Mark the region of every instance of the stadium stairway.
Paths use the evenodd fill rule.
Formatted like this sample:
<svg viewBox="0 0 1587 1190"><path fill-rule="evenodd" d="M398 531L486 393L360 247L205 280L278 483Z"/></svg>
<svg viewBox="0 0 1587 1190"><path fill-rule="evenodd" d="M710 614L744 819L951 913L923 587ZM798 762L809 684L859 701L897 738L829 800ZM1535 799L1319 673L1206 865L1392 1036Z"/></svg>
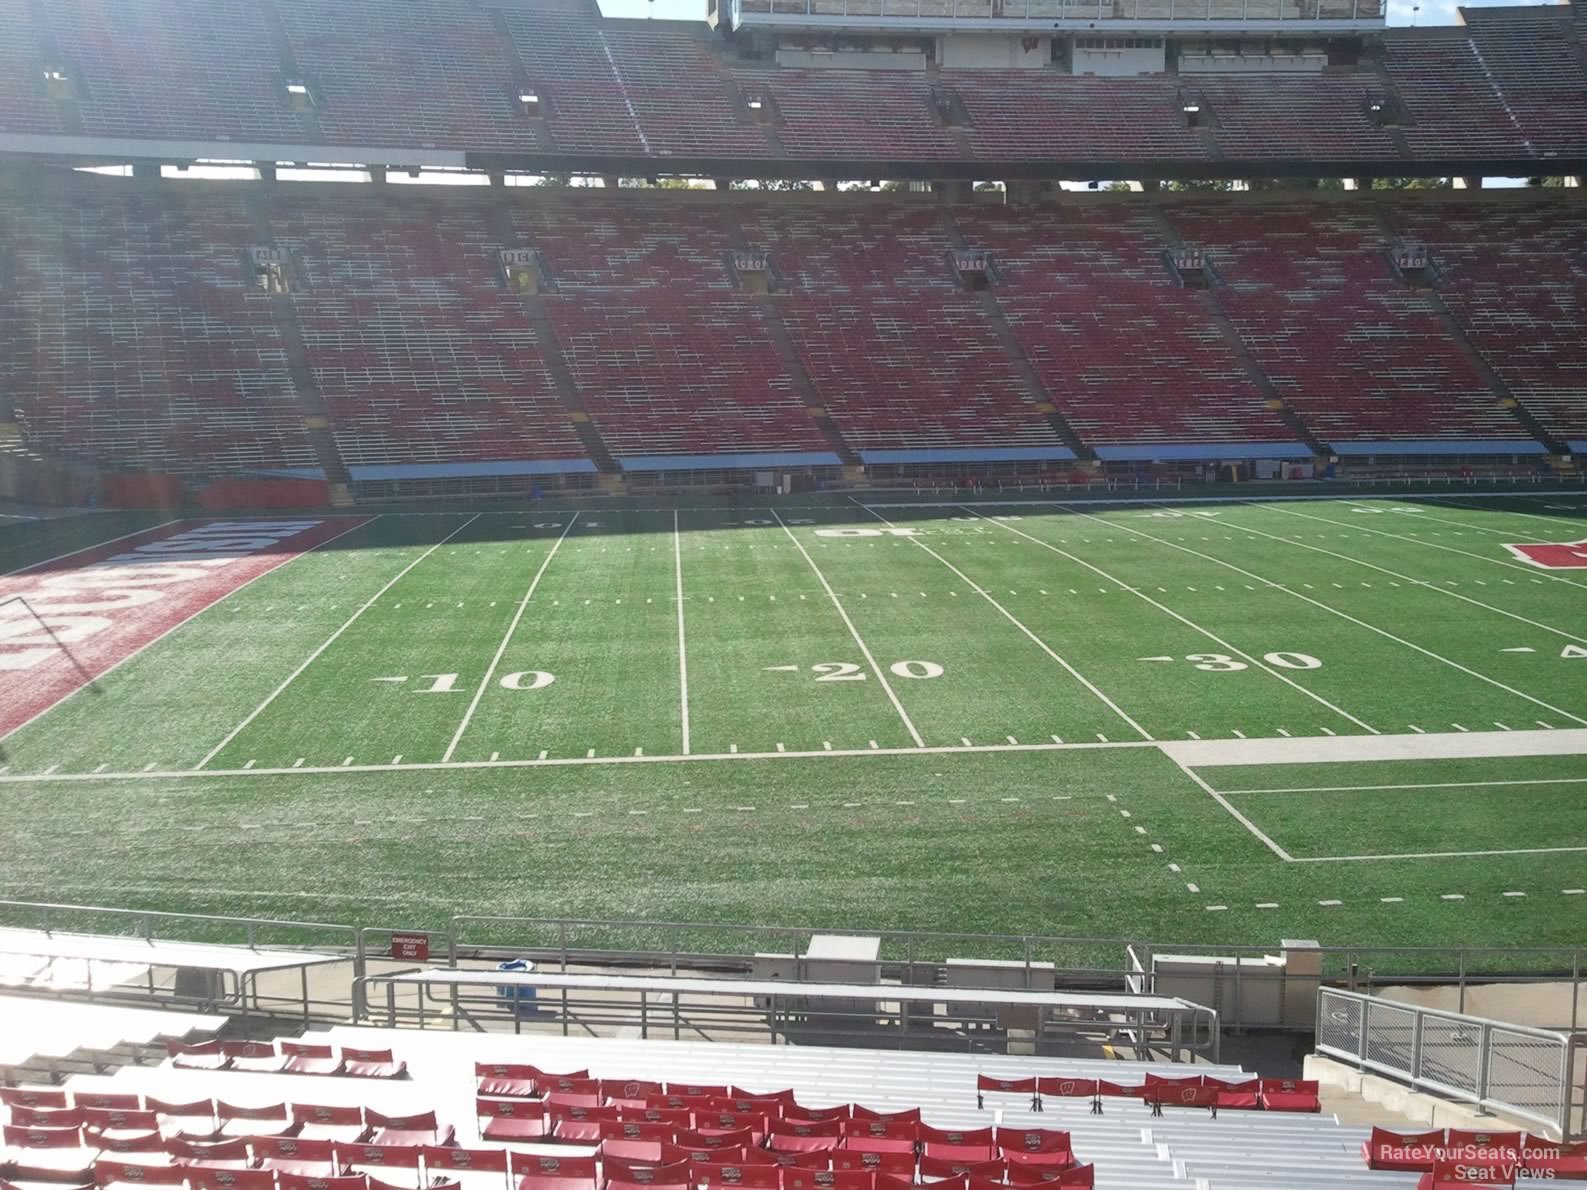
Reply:
<svg viewBox="0 0 1587 1190"><path fill-rule="evenodd" d="M588 455L601 474L616 475L620 469L585 408L540 294L522 295L526 315L542 351L546 367L568 416L569 422ZM499 244L514 244L517 240L509 211L499 203L491 203L485 213L486 224ZM495 19L500 20L500 13L495 13Z"/></svg>
<svg viewBox="0 0 1587 1190"><path fill-rule="evenodd" d="M861 458L845 440L840 429L822 403L777 307L768 294L763 302L769 338L791 376L795 392L804 402L814 422L845 466L859 466ZM729 206L720 213L720 223L734 249L749 250L754 247L746 235L737 211Z"/></svg>
<svg viewBox="0 0 1587 1190"><path fill-rule="evenodd" d="M268 297L271 316L281 341L288 373L302 409L305 434L331 487L333 502L339 504L350 503L350 474L341 456L326 407L310 362L296 308L288 293L270 293ZM259 193L249 192L241 199L256 242L262 246L273 246L273 235L269 215ZM274 12L267 0L266 11Z"/></svg>
<svg viewBox="0 0 1587 1190"><path fill-rule="evenodd" d="M1026 399L1043 412L1049 425L1063 442L1080 460L1095 460L1095 454L1082 440L1058 408L1042 379L1023 350L1015 333L991 289L978 294L983 313L995 332L1024 387ZM941 210L945 231L957 248L966 249L972 248L951 207L944 205Z"/></svg>
<svg viewBox="0 0 1587 1190"><path fill-rule="evenodd" d="M1210 321L1219 330L1224 342L1243 367L1247 375L1265 396L1269 406L1298 439L1320 457L1328 452L1326 447L1287 403L1242 338L1217 298L1215 286L1209 285L1201 295ZM1184 248L1186 243L1160 207L1151 211L1158 227L1169 244L1175 248Z"/></svg>

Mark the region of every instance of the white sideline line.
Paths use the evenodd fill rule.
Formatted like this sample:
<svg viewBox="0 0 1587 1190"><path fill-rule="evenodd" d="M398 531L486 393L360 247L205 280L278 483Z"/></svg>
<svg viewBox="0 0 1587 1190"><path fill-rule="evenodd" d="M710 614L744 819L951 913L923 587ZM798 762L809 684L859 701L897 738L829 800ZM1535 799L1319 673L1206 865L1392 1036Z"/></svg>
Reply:
<svg viewBox="0 0 1587 1190"><path fill-rule="evenodd" d="M76 554L98 549L139 535L177 524L190 519L215 519L213 518L174 518L164 522L139 529L103 541L91 543L41 561L33 563L5 572L0 577L8 577L25 573L42 568L71 557Z"/></svg>
<svg viewBox="0 0 1587 1190"><path fill-rule="evenodd" d="M1081 512L1077 514L1126 531L1168 547L1214 563L1261 582L1272 588L1305 602L1367 630L1449 666L1483 682L1582 724L1587 725L1587 720L1502 683L1434 652L1286 586L1281 585L1229 562L1127 526L1113 524L1088 513Z"/></svg>
<svg viewBox="0 0 1587 1190"><path fill-rule="evenodd" d="M1525 534L1510 530L1464 521L1454 521L1438 517L1419 517L1414 518L1430 520L1436 523L1453 525L1465 529L1507 536L1527 536L1539 542L1547 542L1552 539L1539 537L1534 533ZM1552 522L1559 529L1564 518L1549 518L1533 513L1528 513L1510 509L1498 509L1496 515L1513 516ZM1445 500L1432 500L1436 507L1465 511L1475 511L1458 504L1452 504ZM1579 527L1572 526L1569 531L1578 531Z"/></svg>
<svg viewBox="0 0 1587 1190"><path fill-rule="evenodd" d="M580 514L576 511L567 521L557 539L537 570L506 631L471 701L442 758L443 762L450 761L485 693L543 575Z"/></svg>
<svg viewBox="0 0 1587 1190"><path fill-rule="evenodd" d="M673 526L676 584L677 619L681 720L682 754L689 755L691 751L688 680L685 635L684 591L681 552L681 542L678 511L673 511Z"/></svg>
<svg viewBox="0 0 1587 1190"><path fill-rule="evenodd" d="M317 648L285 680L194 767L195 772L201 770L252 722L352 624L399 580L444 543L479 517L475 514L409 564L374 595L354 612L352 616Z"/></svg>
<svg viewBox="0 0 1587 1190"><path fill-rule="evenodd" d="M987 591L946 559L917 538L910 537L906 539L935 558L985 599L1011 623L1142 737L1147 742L1155 738L1103 692L1005 608ZM893 523L868 506L861 505L866 511L890 527Z"/></svg>
<svg viewBox="0 0 1587 1190"><path fill-rule="evenodd" d="M1170 757L1191 780L1218 803L1222 808L1245 827L1247 831L1269 848L1273 853L1286 862L1293 862L1295 858L1263 831L1248 817L1228 801L1226 797L1201 778L1193 769L1169 753Z"/></svg>
<svg viewBox="0 0 1587 1190"><path fill-rule="evenodd" d="M845 624L915 743L917 749L925 748L924 741L868 648L826 578L807 551L775 508L770 508L771 513L809 565Z"/></svg>
<svg viewBox="0 0 1587 1190"><path fill-rule="evenodd" d="M1368 861L1489 857L1587 852L1587 846L1567 846L1563 847L1551 847L1435 852L1391 853L1372 855L1293 857L1291 862L1301 863L1363 862Z"/></svg>
<svg viewBox="0 0 1587 1190"><path fill-rule="evenodd" d="M1340 527L1356 529L1371 534L1456 554L1522 572L1532 577L1563 583L1576 587L1587 586L1560 575L1552 574L1530 565L1455 547L1414 536L1395 533L1355 522L1347 522L1295 512L1287 509L1275 509ZM1467 523L1454 522L1444 522L1464 528L1480 528ZM1501 530L1483 530L1490 532L1502 534ZM1437 521L1439 518L1419 518ZM1521 533L1513 536L1526 536Z"/></svg>
<svg viewBox="0 0 1587 1190"><path fill-rule="evenodd" d="M1121 497L1117 498L1056 496L985 499L973 502L985 506L1052 506L1101 505L1105 506L1217 504L1242 503L1248 497L1190 496ZM1275 495L1264 498L1271 502L1318 502L1335 503L1345 500L1404 502L1416 498L1437 499L1440 493L1407 491L1401 493L1356 495L1329 493L1298 495ZM1587 493L1568 491L1549 491L1542 493L1527 494L1512 492L1477 492L1461 495L1463 499L1555 498L1587 501ZM957 503L956 497L948 496L941 500L877 501L862 506L882 508L934 508ZM806 505L801 507L831 510L832 505Z"/></svg>
<svg viewBox="0 0 1587 1190"><path fill-rule="evenodd" d="M260 573L240 584L210 604L195 611L141 646L119 659L88 682L76 688L0 737L0 741L8 739L45 715L57 709L86 689L90 688L203 613L227 602L254 583L299 559L379 519L382 514L374 514L345 530L290 558L279 566Z"/></svg>
<svg viewBox="0 0 1587 1190"><path fill-rule="evenodd" d="M530 760L420 762L353 765L226 769L110 772L0 775L0 784L18 784L127 779L201 779L231 777L328 775L332 774L542 768L635 764L684 764L705 762L1002 753L1024 753L1153 748L1157 744L1143 740L1089 743L951 746L864 748L774 752L698 753L689 755L623 755L592 757L558 757Z"/></svg>
<svg viewBox="0 0 1587 1190"><path fill-rule="evenodd" d="M1564 522L1579 518L1587 513L1587 508L1569 514L1565 517L1552 517L1537 513L1526 512L1515 509L1506 508L1498 510L1499 515L1512 516L1543 521L1558 527ZM1465 497L1454 496L1436 497L1428 496L1422 498L1433 500L1442 505ZM1552 494L1518 496L1517 498L1531 501L1553 499ZM1451 503L1450 506L1459 509L1465 506Z"/></svg>
<svg viewBox="0 0 1587 1190"><path fill-rule="evenodd" d="M1221 791L1229 795L1304 793L1324 793L1370 791L1397 791L1577 784L1587 784L1587 777L1554 778L1425 783L1367 785L1332 787L1303 787L1227 790Z"/></svg>
<svg viewBox="0 0 1587 1190"><path fill-rule="evenodd" d="M960 505L967 511L994 525L1025 538L1086 568L1127 590L1225 649L1244 658L1258 669L1283 682L1372 734L1379 734L1375 728L1296 682L1272 669L1257 658L1241 650L1135 587L1130 587L1100 568L1041 539L1005 523L983 517L970 506Z"/></svg>
<svg viewBox="0 0 1587 1190"><path fill-rule="evenodd" d="M1502 609L1439 586L1436 582L1400 573L1356 557L1251 528L1242 524L1240 530L1351 562L1423 587L1578 642L1587 641L1587 637L1580 636ZM1273 511L1326 524L1342 525L1349 524L1285 508L1278 508ZM1513 564L1501 559L1487 559L1491 561L1500 561L1508 567ZM1261 509L1261 505L1253 500L1249 506ZM1455 525L1459 522L1441 522ZM1529 571L1536 568L1521 567Z"/></svg>

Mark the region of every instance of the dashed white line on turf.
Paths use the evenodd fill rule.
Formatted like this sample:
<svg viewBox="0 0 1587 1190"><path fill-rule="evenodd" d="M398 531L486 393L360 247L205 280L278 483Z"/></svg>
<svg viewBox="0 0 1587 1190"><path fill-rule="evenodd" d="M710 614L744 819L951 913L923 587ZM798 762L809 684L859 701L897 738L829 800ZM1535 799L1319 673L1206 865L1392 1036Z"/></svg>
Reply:
<svg viewBox="0 0 1587 1190"><path fill-rule="evenodd" d="M350 627L400 580L447 542L478 519L480 514L474 514L408 564L364 603L318 647L240 723L193 767L201 771L250 724Z"/></svg>

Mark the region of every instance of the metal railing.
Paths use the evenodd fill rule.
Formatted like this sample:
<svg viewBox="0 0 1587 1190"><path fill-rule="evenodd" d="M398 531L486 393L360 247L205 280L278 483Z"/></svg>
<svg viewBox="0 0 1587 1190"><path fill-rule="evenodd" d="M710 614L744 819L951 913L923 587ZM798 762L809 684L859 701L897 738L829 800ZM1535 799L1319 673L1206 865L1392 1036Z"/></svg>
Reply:
<svg viewBox="0 0 1587 1190"><path fill-rule="evenodd" d="M1587 1136L1584 1105L1587 1100L1587 1034L1558 1032L1396 1002L1357 993L1324 988L1319 992L1315 1051L1444 1097L1478 1106L1480 1111L1500 1113L1538 1125L1556 1140L1573 1141Z"/></svg>
<svg viewBox="0 0 1587 1190"><path fill-rule="evenodd" d="M0 900L0 926L250 946L257 949L310 949L347 955L356 979L375 961L394 958L411 964L416 955L394 952L392 934L423 934L436 963L454 966L481 960L528 956L552 969L613 964L679 973L685 971L747 972L757 952L795 956L795 979L809 978L801 957L816 933L877 937L882 977L918 986L946 978L945 960L953 958L1024 966L1023 986L1179 995L1185 991L1154 972L1154 955L1213 952L1227 960L1219 988L1189 996L1217 1007L1224 1028L1265 1027L1259 1011L1285 977L1281 969L1249 962L1270 955L1272 947L1096 938L586 919L457 916L432 928L353 925ZM1448 988L1455 1012L1466 1010L1470 993L1483 986L1562 984L1554 1023L1565 1032L1587 1028L1587 948L1583 947L1321 947L1321 984L1364 994L1391 987ZM351 989L332 999L327 988L312 1003L317 1015L346 1018ZM958 986L970 986L962 972Z"/></svg>
<svg viewBox="0 0 1587 1190"><path fill-rule="evenodd" d="M736 23L746 16L902 20L908 19L1041 22L1064 21L1134 24L1150 21L1217 21L1250 22L1325 21L1378 22L1385 16L1381 0L733 0L733 16Z"/></svg>

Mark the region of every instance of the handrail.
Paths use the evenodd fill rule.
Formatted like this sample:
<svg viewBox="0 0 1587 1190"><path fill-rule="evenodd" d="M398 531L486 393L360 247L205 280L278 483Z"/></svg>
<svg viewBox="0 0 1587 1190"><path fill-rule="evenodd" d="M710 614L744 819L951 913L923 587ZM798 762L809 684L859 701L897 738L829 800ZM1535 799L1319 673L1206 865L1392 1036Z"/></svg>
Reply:
<svg viewBox="0 0 1587 1190"><path fill-rule="evenodd" d="M1587 1136L1583 1112L1587 1088L1577 1084L1578 1055L1587 1051L1587 1034L1549 1030L1389 1000L1359 993L1325 988L1318 995L1316 1052L1401 1081L1417 1090L1425 1089L1443 1096L1541 1125L1554 1140L1573 1141Z"/></svg>

